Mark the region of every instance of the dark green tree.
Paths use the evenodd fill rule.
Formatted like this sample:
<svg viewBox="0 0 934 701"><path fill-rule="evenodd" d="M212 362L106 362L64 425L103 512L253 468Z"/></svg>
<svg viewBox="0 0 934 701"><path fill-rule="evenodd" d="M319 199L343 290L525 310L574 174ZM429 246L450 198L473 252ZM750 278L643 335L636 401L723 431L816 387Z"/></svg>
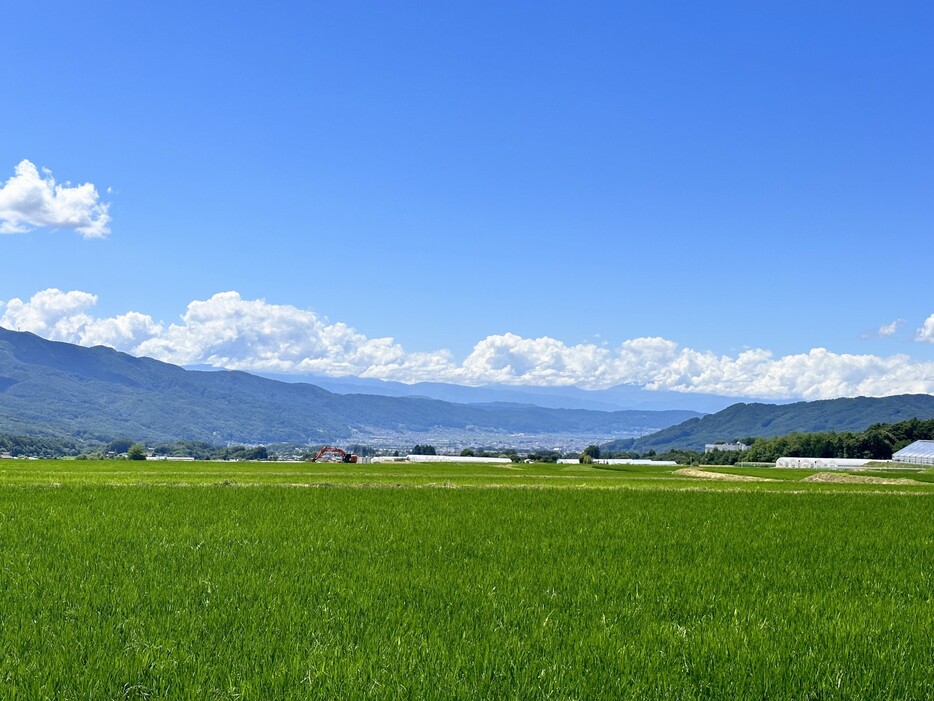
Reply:
<svg viewBox="0 0 934 701"><path fill-rule="evenodd" d="M130 448L134 443L134 441L128 438L119 438L111 441L106 447L106 451L119 454L128 452Z"/></svg>
<svg viewBox="0 0 934 701"><path fill-rule="evenodd" d="M143 445L136 442L127 449L127 455L130 460L146 460L146 451Z"/></svg>

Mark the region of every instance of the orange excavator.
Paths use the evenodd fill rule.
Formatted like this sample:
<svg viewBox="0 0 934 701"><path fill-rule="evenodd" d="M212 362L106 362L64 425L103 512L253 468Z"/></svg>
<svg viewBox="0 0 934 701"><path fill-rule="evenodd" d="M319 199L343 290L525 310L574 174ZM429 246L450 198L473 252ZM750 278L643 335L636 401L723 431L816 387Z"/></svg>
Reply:
<svg viewBox="0 0 934 701"><path fill-rule="evenodd" d="M312 462L345 463L356 463L358 459L358 455L349 453L337 447L325 446L318 451L312 459Z"/></svg>

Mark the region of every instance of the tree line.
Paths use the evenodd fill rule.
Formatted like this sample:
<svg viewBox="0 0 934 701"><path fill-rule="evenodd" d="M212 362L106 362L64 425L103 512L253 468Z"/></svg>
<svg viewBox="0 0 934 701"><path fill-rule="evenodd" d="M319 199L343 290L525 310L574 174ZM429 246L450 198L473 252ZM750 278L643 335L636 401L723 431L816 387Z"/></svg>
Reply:
<svg viewBox="0 0 934 701"><path fill-rule="evenodd" d="M860 432L837 432L793 433L772 438L760 438L753 441L743 460L755 462L773 462L781 457L846 458L889 460L894 453L917 440L934 440L934 419L924 420L913 418L899 423L877 423Z"/></svg>
<svg viewBox="0 0 934 701"><path fill-rule="evenodd" d="M774 462L780 457L847 458L882 460L889 460L894 453L917 440L934 440L934 419L925 420L913 418L902 422L873 424L863 431L794 432L780 436L765 438L745 437L738 440L750 447L744 451L725 451L715 450L707 453L689 450L671 450L664 453L656 453L653 449L642 453L628 451L609 451L589 445L582 455L582 459L595 459L599 457L673 460L680 464L734 465L738 462Z"/></svg>
<svg viewBox="0 0 934 701"><path fill-rule="evenodd" d="M0 434L0 452L7 452L14 457L27 456L46 458L54 458L64 456L75 456L81 452L81 448L73 441L61 439L16 435Z"/></svg>

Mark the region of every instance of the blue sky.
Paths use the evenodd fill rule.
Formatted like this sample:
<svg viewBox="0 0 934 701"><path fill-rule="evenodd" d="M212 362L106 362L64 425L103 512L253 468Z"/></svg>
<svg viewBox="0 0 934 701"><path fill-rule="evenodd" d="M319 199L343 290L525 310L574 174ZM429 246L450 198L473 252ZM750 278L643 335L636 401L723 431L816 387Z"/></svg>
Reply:
<svg viewBox="0 0 934 701"><path fill-rule="evenodd" d="M152 3L14 3L4 9L4 60L0 66L5 105L0 121L0 230L0 324L71 342L101 343L175 362L255 369L472 383L569 384L596 388L624 381L660 388L788 398L934 390L934 303L930 283L934 180L934 7L929 3L480 3ZM25 160L37 168L32 179L15 169ZM66 189L58 201L50 178Z"/></svg>

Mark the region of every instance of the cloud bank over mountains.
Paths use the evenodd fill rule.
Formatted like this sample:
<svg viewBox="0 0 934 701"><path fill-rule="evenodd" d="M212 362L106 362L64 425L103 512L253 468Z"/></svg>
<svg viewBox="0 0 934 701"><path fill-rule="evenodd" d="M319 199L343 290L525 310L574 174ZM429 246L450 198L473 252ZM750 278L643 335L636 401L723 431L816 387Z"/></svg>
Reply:
<svg viewBox="0 0 934 701"><path fill-rule="evenodd" d="M147 356L180 365L203 365L250 371L365 377L405 382L432 381L474 385L487 384L565 386L600 389L628 382L650 389L778 399L821 399L845 396L881 396L904 393L934 393L934 362L917 361L904 354L888 356L841 354L819 347L804 353L775 357L766 349L748 349L733 357L682 347L672 340L656 337L629 339L615 348L586 343L571 345L552 337L524 338L511 333L489 336L479 341L465 359L459 363L448 350L410 354L391 337L370 338L344 323L331 323L311 310L243 298L235 291L218 293L208 299L190 302L179 323L165 324L135 310L107 319L92 315L98 296L87 292L46 289L26 301L16 298L0 303L0 326L85 346L104 345L139 356ZM934 342L934 313L917 332L916 340Z"/></svg>
<svg viewBox="0 0 934 701"><path fill-rule="evenodd" d="M90 183L73 186L68 183L57 185L50 170L42 168L42 175L30 160L23 160L15 168L15 174L0 187L0 234L26 233L40 227L63 229L73 229L86 238L101 238L110 233L109 224L111 219L108 213L109 204L100 202L99 195L94 185Z"/></svg>

